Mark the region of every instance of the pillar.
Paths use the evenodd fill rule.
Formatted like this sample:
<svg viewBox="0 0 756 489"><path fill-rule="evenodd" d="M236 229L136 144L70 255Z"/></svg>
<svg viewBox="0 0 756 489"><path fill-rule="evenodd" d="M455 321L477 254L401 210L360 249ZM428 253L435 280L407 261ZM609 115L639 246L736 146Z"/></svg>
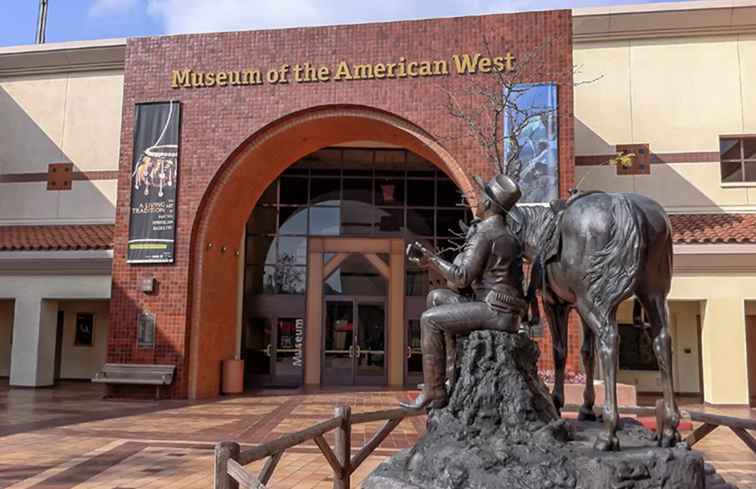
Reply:
<svg viewBox="0 0 756 489"><path fill-rule="evenodd" d="M404 365L406 357L405 339L406 339L404 306L405 298L405 253L403 240L391 240L389 298L388 302L389 308L388 335L386 343L388 374L388 384L393 387L401 387L404 382Z"/></svg>
<svg viewBox="0 0 756 489"><path fill-rule="evenodd" d="M704 402L715 405L748 405L749 401L746 343L746 331L744 301L742 297L710 297L702 306L702 337L704 388Z"/></svg>
<svg viewBox="0 0 756 489"><path fill-rule="evenodd" d="M54 382L55 358L58 301L33 297L16 297L15 304L13 339L11 358L10 385L15 386L38 387L52 386Z"/></svg>

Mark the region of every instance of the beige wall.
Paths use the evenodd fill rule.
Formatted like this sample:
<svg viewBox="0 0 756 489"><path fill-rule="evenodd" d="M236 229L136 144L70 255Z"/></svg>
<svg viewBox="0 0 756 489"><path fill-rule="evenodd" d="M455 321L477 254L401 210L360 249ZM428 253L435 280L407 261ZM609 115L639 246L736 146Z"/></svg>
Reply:
<svg viewBox="0 0 756 489"><path fill-rule="evenodd" d="M92 72L0 78L0 175L26 174L30 173L47 174L49 163L70 162L74 164L74 171L83 172L117 170L120 135L123 75L121 71ZM117 179L74 181L72 190L58 192L46 191L46 181L0 183L0 223L91 222L113 222Z"/></svg>
<svg viewBox="0 0 756 489"><path fill-rule="evenodd" d="M696 301L676 301L669 301L670 320L669 331L672 338L673 358L673 371L675 392L689 394L700 394L700 359L698 349L697 315L700 311L700 303ZM640 392L662 392L660 372L621 369L618 374L619 382L635 385ZM618 313L618 322L632 323L632 301L627 301L620 306Z"/></svg>
<svg viewBox="0 0 756 489"><path fill-rule="evenodd" d="M10 374L11 349L12 335L13 316L14 300L5 299L0 301L0 377L8 377Z"/></svg>
<svg viewBox="0 0 756 489"><path fill-rule="evenodd" d="M65 379L91 379L101 368L106 361L109 320L109 301L58 301L59 310L64 311L64 325L61 349L61 359L60 378ZM94 331L93 346L78 346L74 345L75 335L76 313L94 313Z"/></svg>
<svg viewBox="0 0 756 489"><path fill-rule="evenodd" d="M705 401L714 404L747 404L749 397L746 349L744 302L753 297L751 291L756 290L756 275L718 274L692 274L678 274L674 279L670 298L690 300L705 299L700 302L700 313L702 320L702 348Z"/></svg>
<svg viewBox="0 0 756 489"><path fill-rule="evenodd" d="M737 35L664 39L642 39L577 43L573 51L575 63L580 69L575 81L597 80L575 87L576 156L613 154L615 144L649 143L652 153L718 152L719 135L756 134L756 35ZM651 176L617 176L614 167L577 167L577 182L584 181L579 188L642 192L661 202L669 211L692 212L723 210L739 211L756 210L756 183L752 187L726 187L721 184L718 157L708 162L696 162L652 165Z"/></svg>

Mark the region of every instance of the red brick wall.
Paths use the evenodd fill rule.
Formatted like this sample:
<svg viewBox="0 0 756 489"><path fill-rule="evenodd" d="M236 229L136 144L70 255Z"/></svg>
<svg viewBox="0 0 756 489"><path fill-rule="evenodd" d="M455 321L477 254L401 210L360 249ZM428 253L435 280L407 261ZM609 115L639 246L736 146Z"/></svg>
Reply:
<svg viewBox="0 0 756 489"><path fill-rule="evenodd" d="M203 273L202 283L191 283L202 259L205 266L213 260L206 243L194 243L210 224L203 224L203 199L215 192L259 193L287 164L275 149L266 152L250 182L234 182L233 190L215 185L228 162L238 156L252 136L293 113L307 114L309 108L333 105L368 107L394 114L427 132L469 175L493 173L475 140L466 136L463 124L449 115L444 104L444 90L461 94L471 82L490 79L480 75L393 79L185 89L171 89L171 70L189 68L204 72L256 68L264 72L270 67L307 62L334 67L341 60L351 63L389 63L405 56L408 60L447 59L452 69L451 55L490 51L495 57L510 51L521 61L531 55L539 61L528 64L521 81L555 81L559 84L560 180L562 194L574 183L571 13L567 11L545 12L360 25L129 39L127 46L123 113L108 360L112 362L141 362L174 363L178 366L174 397L193 393L188 384L190 323L202 314L197 305L197 293L213 299L214 307L236 308L236 298L224 284L236 284L235 267L219 266L214 274ZM178 193L176 263L172 265L129 265L125 263L130 191L129 177L132 154L134 104L142 102L174 100L182 101L180 172ZM157 319L157 347L143 352L136 348L136 316L143 307L153 311ZM207 396L217 391L217 359L213 360L202 392L192 395ZM159 281L158 293L149 296L138 292L139 277L152 275ZM224 322L210 326L226 333L212 333L214 338L228 338L235 325ZM379 133L386 142L403 142L388 129ZM293 145L307 142L292 133L280 144ZM254 202L244 201L244 209L233 211L248 216ZM199 337L199 358L210 353ZM328 128L323 127L322 141L328 144ZM227 255L232 256L239 243L235 242ZM460 95L465 104L474 100ZM208 337L208 348L216 342ZM241 238L242 227L234 230Z"/></svg>

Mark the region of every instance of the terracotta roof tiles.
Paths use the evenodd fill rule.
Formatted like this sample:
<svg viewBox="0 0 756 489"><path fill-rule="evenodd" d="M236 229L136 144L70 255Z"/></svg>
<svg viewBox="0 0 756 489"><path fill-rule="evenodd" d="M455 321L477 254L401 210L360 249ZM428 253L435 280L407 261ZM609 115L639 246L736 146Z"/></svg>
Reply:
<svg viewBox="0 0 756 489"><path fill-rule="evenodd" d="M0 226L0 251L43 251L66 250L97 250L112 249L114 225L41 225L19 226Z"/></svg>
<svg viewBox="0 0 756 489"><path fill-rule="evenodd" d="M670 218L673 229L673 239L676 244L705 244L728 243L756 243L756 214L671 214Z"/></svg>

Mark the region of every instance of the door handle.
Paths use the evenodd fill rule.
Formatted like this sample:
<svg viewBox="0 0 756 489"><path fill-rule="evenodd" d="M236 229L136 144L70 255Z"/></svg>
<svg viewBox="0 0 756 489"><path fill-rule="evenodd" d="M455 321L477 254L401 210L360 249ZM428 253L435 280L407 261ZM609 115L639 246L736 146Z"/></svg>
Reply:
<svg viewBox="0 0 756 489"><path fill-rule="evenodd" d="M352 359L354 358L354 346L352 345L350 345L348 351L349 358Z"/></svg>
<svg viewBox="0 0 756 489"><path fill-rule="evenodd" d="M272 344L268 344L265 350L265 352L266 356L271 357L272 355Z"/></svg>
<svg viewBox="0 0 756 489"><path fill-rule="evenodd" d="M412 355L412 348L413 347L409 346L407 348L407 359L411 359Z"/></svg>
<svg viewBox="0 0 756 489"><path fill-rule="evenodd" d="M359 345L356 346L356 351L355 355L358 359L359 358L361 354L361 350Z"/></svg>

